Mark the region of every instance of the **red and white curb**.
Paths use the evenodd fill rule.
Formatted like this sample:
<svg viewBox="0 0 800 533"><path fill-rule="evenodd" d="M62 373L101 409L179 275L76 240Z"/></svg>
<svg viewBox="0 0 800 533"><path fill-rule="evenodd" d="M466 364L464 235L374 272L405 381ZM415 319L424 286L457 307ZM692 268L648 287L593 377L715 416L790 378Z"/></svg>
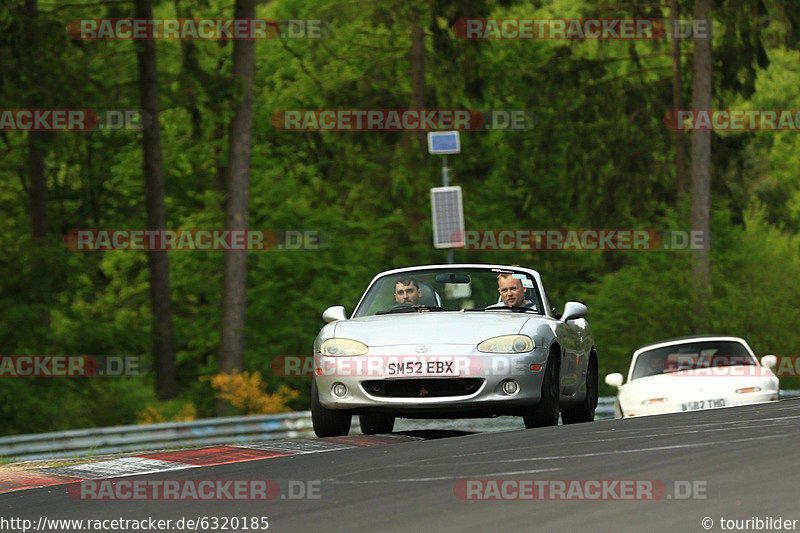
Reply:
<svg viewBox="0 0 800 533"><path fill-rule="evenodd" d="M275 441L172 451L146 453L141 455L117 458L69 466L15 471L5 473L0 470L0 493L72 483L93 479L101 479L136 475L281 457L312 453L317 453L422 440L420 437L387 434L380 435Z"/></svg>

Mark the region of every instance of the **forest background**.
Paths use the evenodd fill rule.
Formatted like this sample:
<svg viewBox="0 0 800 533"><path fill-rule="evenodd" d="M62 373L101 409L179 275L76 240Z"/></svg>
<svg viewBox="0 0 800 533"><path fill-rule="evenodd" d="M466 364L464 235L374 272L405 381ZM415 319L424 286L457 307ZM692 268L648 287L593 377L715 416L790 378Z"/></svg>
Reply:
<svg viewBox="0 0 800 533"><path fill-rule="evenodd" d="M153 369L142 376L62 379L6 377L0 381L0 435L120 424L309 408L309 379L278 376L269 365L279 355L309 355L326 306L341 304L351 311L370 279L379 271L402 266L445 262L445 251L433 248L429 189L441 183L441 158L427 154L423 134L407 132L285 131L273 124L276 112L288 109L436 109L525 110L536 118L531 129L461 132L462 154L449 157L451 184L462 186L467 229L648 229L690 231L694 226L692 201L700 156L692 152L693 132L672 132L663 119L672 108L691 109L698 78L710 81L711 109L798 109L800 98L800 16L790 0L627 2L596 1L436 0L329 1L272 0L67 1L13 0L0 8L0 99L4 109L148 109L155 112L157 129L38 132L0 130L0 353L108 355L139 358ZM707 281L698 285L697 254L691 251L454 251L455 262L521 264L538 270L557 309L570 299L586 302L598 349L601 374L626 370L631 353L645 343L698 332L744 336L757 354L800 354L800 139L796 131L713 131L707 161L711 238ZM697 40L465 40L453 28L463 18L565 19L616 18L692 19L705 3L712 7L713 35L709 68L697 71ZM323 39L236 40L74 40L66 30L71 19L133 17L152 10L153 18L232 18L250 8L257 18L326 21ZM239 227L320 232L327 244L319 249L252 252L192 251L74 251L63 239L73 229L152 228L186 229ZM782 388L797 388L798 378L782 376Z"/></svg>

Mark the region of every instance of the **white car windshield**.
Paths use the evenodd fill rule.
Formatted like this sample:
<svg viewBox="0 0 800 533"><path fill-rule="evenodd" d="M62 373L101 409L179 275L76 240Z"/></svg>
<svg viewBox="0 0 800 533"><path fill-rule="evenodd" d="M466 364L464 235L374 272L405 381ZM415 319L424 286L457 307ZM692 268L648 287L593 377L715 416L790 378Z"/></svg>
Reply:
<svg viewBox="0 0 800 533"><path fill-rule="evenodd" d="M486 268L440 268L436 269L407 271L384 276L371 285L354 313L354 317L411 312L472 310L489 312L502 311L517 311L541 314L542 304L536 286L536 282L530 274L512 269Z"/></svg>
<svg viewBox="0 0 800 533"><path fill-rule="evenodd" d="M636 359L631 379L635 379L660 374L704 368L741 365L756 365L757 361L740 342L732 341L702 341L697 342L671 345L642 352Z"/></svg>

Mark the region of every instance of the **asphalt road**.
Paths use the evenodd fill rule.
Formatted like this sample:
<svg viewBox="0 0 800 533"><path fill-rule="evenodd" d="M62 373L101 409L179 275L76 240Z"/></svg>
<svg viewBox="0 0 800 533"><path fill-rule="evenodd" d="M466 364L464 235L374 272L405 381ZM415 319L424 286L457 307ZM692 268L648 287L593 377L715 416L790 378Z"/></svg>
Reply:
<svg viewBox="0 0 800 533"><path fill-rule="evenodd" d="M782 518L780 531L800 530L797 481L800 477L800 399L767 404L539 429L475 434L448 431L415 434L427 440L277 458L125 478L129 480L242 480L275 480L282 493L272 501L83 501L69 496L64 486L28 490L0 495L0 516L36 520L44 514L50 519L170 519L210 517L200 531L257 531L265 529L243 528L241 520L267 516L270 531L546 531L550 532L605 531L719 531L750 526L749 530L776 530L774 519ZM462 500L469 485L471 497L515 497L521 488L527 499L512 501ZM239 527L222 528L222 517L239 517ZM563 501L564 487L585 500ZM556 480L531 489L532 480ZM708 529L701 524L704 518L713 520ZM299 498L302 492L311 492L313 498ZM171 526L168 531L196 530ZM528 480L494 484L487 481Z"/></svg>

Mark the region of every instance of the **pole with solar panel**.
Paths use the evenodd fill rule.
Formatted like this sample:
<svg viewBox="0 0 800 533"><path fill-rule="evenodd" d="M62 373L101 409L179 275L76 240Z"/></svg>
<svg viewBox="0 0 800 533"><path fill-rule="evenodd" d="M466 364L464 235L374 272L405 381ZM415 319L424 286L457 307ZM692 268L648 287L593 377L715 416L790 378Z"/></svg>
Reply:
<svg viewBox="0 0 800 533"><path fill-rule="evenodd" d="M442 165L442 186L430 188L433 229L434 248L447 248L447 264L453 264L453 248L465 246L462 191L460 186L449 186L449 170L447 166L447 155L460 153L460 139L458 131L444 131L442 132L428 132L428 149L430 154L443 156Z"/></svg>

